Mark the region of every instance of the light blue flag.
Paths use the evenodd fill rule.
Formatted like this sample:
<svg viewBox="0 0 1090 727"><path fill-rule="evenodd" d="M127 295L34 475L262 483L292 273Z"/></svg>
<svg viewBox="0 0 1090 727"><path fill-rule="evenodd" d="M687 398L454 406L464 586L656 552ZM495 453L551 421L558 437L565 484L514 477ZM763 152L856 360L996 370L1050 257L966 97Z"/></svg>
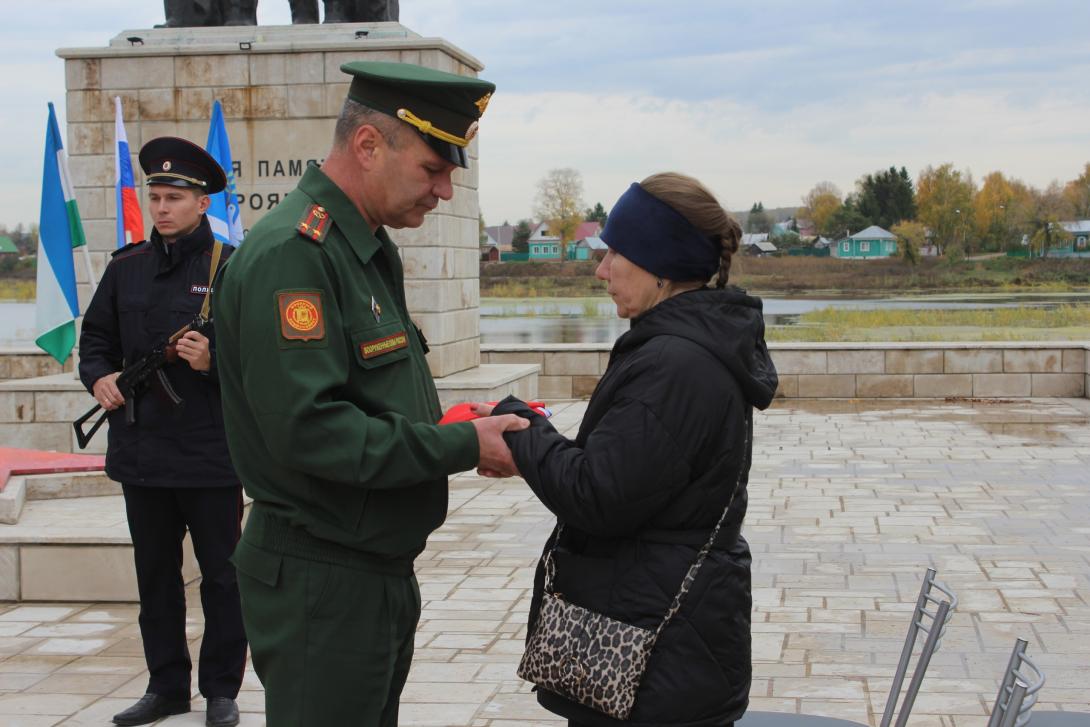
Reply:
<svg viewBox="0 0 1090 727"><path fill-rule="evenodd" d="M232 156L220 102L216 100L213 105L212 114L206 147L206 151L220 164L226 174L227 186L222 192L211 195L211 202L207 214L214 236L223 243L237 246L242 242L243 230L237 196Z"/></svg>

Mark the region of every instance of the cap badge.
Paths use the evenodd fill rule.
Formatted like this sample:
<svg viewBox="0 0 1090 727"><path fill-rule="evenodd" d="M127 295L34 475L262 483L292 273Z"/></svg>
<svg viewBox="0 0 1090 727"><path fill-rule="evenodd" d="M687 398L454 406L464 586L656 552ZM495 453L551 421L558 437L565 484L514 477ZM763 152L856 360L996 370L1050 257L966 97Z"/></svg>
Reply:
<svg viewBox="0 0 1090 727"><path fill-rule="evenodd" d="M170 171L172 167L172 163L168 160L163 162L162 167L162 171L166 172Z"/></svg>
<svg viewBox="0 0 1090 727"><path fill-rule="evenodd" d="M376 300L373 295L371 298L371 311L376 321L377 322L381 322L382 313L382 309L380 304Z"/></svg>
<svg viewBox="0 0 1090 727"><path fill-rule="evenodd" d="M490 92L476 101L475 104L477 106L480 115L483 115L491 99L492 93Z"/></svg>
<svg viewBox="0 0 1090 727"><path fill-rule="evenodd" d="M465 133L465 138L467 142L472 140L477 134L479 129L479 125L477 121L473 121L470 125Z"/></svg>

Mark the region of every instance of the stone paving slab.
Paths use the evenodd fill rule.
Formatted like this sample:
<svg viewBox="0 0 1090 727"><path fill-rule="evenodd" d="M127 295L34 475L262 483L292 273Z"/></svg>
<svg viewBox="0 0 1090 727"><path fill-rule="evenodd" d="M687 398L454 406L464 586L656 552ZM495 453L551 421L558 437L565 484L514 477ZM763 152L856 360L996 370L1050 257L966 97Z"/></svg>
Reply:
<svg viewBox="0 0 1090 727"><path fill-rule="evenodd" d="M749 509L744 532L754 552L753 709L819 714L878 724L924 567L933 566L960 597L960 606L929 671L910 723L918 727L983 727L1015 637L1023 637L1048 678L1038 708L1090 712L1083 673L1090 659L1090 405L1083 400L933 402L793 401L757 415ZM479 727L555 727L564 723L538 707L530 689L513 674L522 650L534 563L553 520L521 480L492 481L467 473L452 480L450 515L417 564L424 604L414 665L404 696L400 724ZM124 604L0 604L0 725L101 725L143 693L146 680L134 605ZM262 686L249 670L239 699L245 725L264 725ZM555 425L573 435L586 403L556 405ZM188 635L196 655L202 623L197 591L191 586ZM203 724L203 701L196 698L193 713L160 722L171 727Z"/></svg>

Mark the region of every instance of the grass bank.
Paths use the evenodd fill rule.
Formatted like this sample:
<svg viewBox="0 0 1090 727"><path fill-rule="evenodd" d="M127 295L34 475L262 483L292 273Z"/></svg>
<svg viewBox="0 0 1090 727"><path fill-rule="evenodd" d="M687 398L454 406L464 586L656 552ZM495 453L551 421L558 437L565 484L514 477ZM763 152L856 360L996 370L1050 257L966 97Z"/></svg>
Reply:
<svg viewBox="0 0 1090 727"><path fill-rule="evenodd" d="M31 301L35 299L36 291L36 280L10 279L0 279L0 300L17 301Z"/></svg>
<svg viewBox="0 0 1090 727"><path fill-rule="evenodd" d="M1090 306L1062 305L1048 310L1037 307L1017 307L968 310L901 309L895 310L853 310L826 308L800 315L798 326L769 326L767 340L830 342L887 341L1009 341L1032 340L1090 340Z"/></svg>
<svg viewBox="0 0 1090 727"><path fill-rule="evenodd" d="M864 261L799 257L758 258L739 256L735 260L731 281L757 294L814 294L832 292L878 294L917 292L953 292L1010 291L1067 292L1090 289L1090 259L1023 259L1005 258L955 262L926 258L914 267L896 259ZM578 297L601 294L604 285L594 278L595 262L535 263L509 263L482 263L480 283L482 296L530 298L537 297Z"/></svg>

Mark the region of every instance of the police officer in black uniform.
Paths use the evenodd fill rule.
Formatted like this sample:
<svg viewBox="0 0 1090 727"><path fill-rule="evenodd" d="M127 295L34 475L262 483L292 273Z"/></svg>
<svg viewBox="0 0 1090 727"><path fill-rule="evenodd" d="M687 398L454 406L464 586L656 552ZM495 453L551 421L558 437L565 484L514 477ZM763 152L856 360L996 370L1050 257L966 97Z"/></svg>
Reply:
<svg viewBox="0 0 1090 727"><path fill-rule="evenodd" d="M141 725L190 710L192 666L186 639L184 582L181 573L183 536L189 531L202 576L200 592L206 626L199 659L198 687L207 702L207 724L216 727L235 725L240 720L235 702L243 676L247 648L234 569L228 560L239 538L242 510L241 487L227 451L215 365L214 334L189 331L175 344L177 358L163 367L167 382L156 380L135 395L135 424L127 425L123 396L114 383L120 371L199 315L208 292L216 246L206 213L211 195L224 189L227 178L217 162L199 147L181 138L165 137L149 140L138 156L147 180L153 229L150 239L119 249L107 267L84 318L80 340L79 376L110 416L106 473L122 484L134 552L141 608L139 622L150 677L147 692L135 705L112 718L116 725ZM220 260L225 260L233 248L221 245ZM183 402L177 405L167 391L168 385Z"/></svg>

